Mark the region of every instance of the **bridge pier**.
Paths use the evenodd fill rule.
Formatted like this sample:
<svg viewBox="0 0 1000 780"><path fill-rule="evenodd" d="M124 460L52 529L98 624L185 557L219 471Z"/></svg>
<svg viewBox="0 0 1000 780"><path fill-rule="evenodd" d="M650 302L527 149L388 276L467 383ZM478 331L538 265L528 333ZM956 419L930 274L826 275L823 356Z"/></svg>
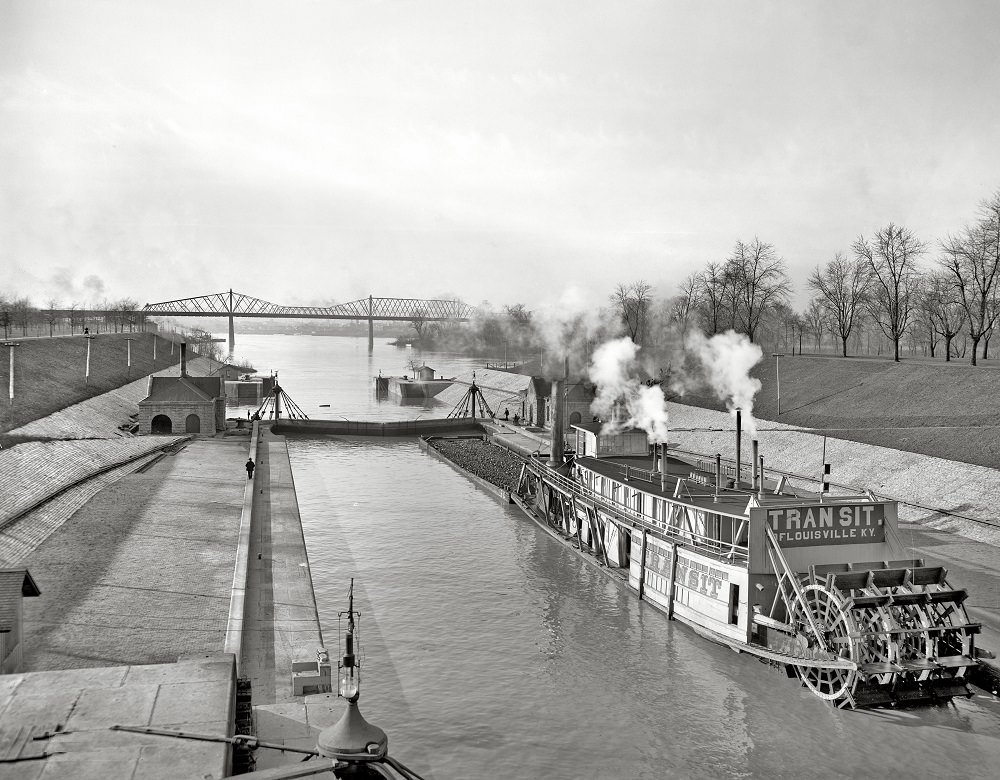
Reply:
<svg viewBox="0 0 1000 780"><path fill-rule="evenodd" d="M373 298L370 294L369 298L368 317L368 351L371 355L373 351L374 342L373 313Z"/></svg>
<svg viewBox="0 0 1000 780"><path fill-rule="evenodd" d="M234 317L230 311L228 318L228 325L229 329L228 334L228 340L229 354L231 357L234 353L235 341Z"/></svg>

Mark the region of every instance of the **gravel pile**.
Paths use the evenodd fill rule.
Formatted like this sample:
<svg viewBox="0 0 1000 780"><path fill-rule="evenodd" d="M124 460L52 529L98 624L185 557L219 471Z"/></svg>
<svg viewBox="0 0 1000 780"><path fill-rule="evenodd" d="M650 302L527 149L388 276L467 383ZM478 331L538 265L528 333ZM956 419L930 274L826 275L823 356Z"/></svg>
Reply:
<svg viewBox="0 0 1000 780"><path fill-rule="evenodd" d="M521 470L522 461L517 455L503 447L485 442L480 438L429 439L429 444L444 456L461 468L505 490L514 490Z"/></svg>

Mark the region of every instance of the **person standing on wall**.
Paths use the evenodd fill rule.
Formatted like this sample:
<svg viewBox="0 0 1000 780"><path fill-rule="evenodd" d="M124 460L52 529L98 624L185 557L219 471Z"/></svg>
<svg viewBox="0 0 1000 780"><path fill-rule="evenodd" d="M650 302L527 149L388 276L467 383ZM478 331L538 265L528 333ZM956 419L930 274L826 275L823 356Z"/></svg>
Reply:
<svg viewBox="0 0 1000 780"><path fill-rule="evenodd" d="M255 468L255 464L252 458L248 458L248 460L245 465L248 480L252 479Z"/></svg>

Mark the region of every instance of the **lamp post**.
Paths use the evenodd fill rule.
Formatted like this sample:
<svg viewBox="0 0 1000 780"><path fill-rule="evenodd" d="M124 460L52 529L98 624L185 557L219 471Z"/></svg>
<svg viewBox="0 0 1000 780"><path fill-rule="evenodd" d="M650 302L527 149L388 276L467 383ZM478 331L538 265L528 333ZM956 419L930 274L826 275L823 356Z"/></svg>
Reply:
<svg viewBox="0 0 1000 780"><path fill-rule="evenodd" d="M784 353L772 353L776 361L776 374L777 396L777 413L780 417L780 358L785 356Z"/></svg>

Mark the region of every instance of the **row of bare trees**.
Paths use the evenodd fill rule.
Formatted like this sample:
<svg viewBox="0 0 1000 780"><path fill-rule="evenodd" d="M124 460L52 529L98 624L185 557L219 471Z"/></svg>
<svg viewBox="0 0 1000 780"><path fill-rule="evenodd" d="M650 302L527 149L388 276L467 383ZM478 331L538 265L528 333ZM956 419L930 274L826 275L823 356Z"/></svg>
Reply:
<svg viewBox="0 0 1000 780"><path fill-rule="evenodd" d="M788 306L792 288L785 263L772 245L758 239L737 242L728 257L684 278L677 294L657 309L652 286L644 281L619 284L609 299L625 333L640 343L657 340L657 330L667 329L682 336L693 326L711 334L731 329L744 333L752 340L779 348L802 348L804 334L811 333L818 349L825 333L838 339L841 354L847 357L852 341L857 352L865 342L881 354L885 346L897 361L907 339L912 353L922 349L933 357L942 344L946 360L969 353L973 366L980 355L985 358L1000 315L1000 191L981 203L975 219L958 232L932 244L919 239L911 229L891 222L868 236L860 235L851 245L848 253L838 252L827 264L815 268L805 283L814 296L800 314Z"/></svg>
<svg viewBox="0 0 1000 780"><path fill-rule="evenodd" d="M82 333L85 327L117 332L135 331L143 328L145 316L139 309L139 303L133 298L123 298L115 301L107 300L89 305L74 302L64 307L57 299L50 299L42 309L34 306L28 298L8 295L0 291L0 325L5 339L15 335L28 336L30 332L52 336L57 332Z"/></svg>

